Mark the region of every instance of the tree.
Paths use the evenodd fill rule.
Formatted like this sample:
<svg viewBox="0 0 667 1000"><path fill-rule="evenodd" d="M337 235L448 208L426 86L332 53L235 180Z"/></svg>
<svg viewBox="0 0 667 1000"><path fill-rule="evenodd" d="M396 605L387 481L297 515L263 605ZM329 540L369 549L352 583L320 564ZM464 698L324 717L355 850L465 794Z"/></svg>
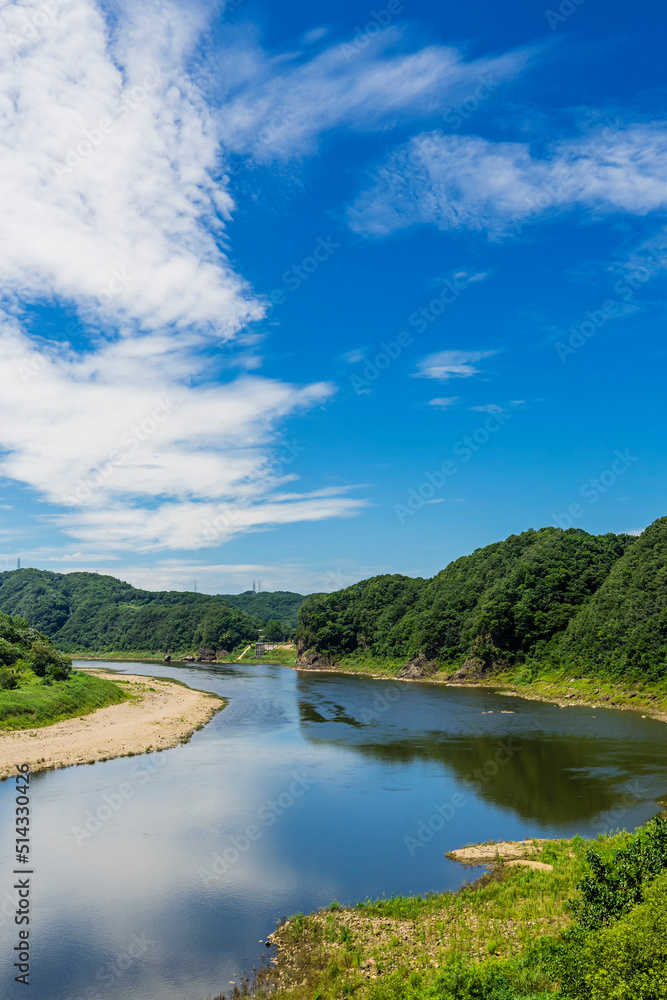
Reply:
<svg viewBox="0 0 667 1000"><path fill-rule="evenodd" d="M278 642L284 640L285 631L281 622L275 618L266 623L263 631L265 639L272 642Z"/></svg>
<svg viewBox="0 0 667 1000"><path fill-rule="evenodd" d="M35 675L42 677L48 677L55 680L66 679L71 670L71 660L66 655L59 653L47 640L37 640L31 644L30 653L30 662Z"/></svg>

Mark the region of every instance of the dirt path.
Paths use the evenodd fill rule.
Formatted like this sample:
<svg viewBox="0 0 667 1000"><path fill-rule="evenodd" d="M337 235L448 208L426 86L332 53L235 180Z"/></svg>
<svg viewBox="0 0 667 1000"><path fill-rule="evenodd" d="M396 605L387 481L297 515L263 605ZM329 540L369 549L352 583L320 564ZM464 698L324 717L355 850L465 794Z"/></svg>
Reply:
<svg viewBox="0 0 667 1000"><path fill-rule="evenodd" d="M0 778L14 774L18 763L29 763L32 770L46 770L172 747L186 741L196 729L201 728L226 702L215 695L149 677L111 673L101 670L91 670L97 675L121 685L135 700L102 708L85 716L64 721L47 727L0 734Z"/></svg>

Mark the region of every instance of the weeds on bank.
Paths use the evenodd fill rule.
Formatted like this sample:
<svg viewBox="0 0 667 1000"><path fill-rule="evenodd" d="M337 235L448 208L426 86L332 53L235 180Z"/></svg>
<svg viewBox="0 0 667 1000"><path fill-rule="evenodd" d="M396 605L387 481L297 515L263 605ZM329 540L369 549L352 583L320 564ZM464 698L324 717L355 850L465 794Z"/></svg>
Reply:
<svg viewBox="0 0 667 1000"><path fill-rule="evenodd" d="M18 730L41 727L87 714L99 708L129 700L128 696L117 683L88 674L73 671L67 679L53 684L44 683L44 679L37 677L29 670L20 677L20 686L13 689L0 691L0 730Z"/></svg>
<svg viewBox="0 0 667 1000"><path fill-rule="evenodd" d="M281 1000L339 1000L353 996L361 1000L550 1000L603 1000L612 995L619 1000L663 1000L667 992L667 823L658 819L636 834L619 833L590 842L581 840L544 842L532 858L554 866L552 871L500 866L457 893L369 900L347 908L334 901L329 908L310 915L296 914L280 923L273 939L277 947L277 963L236 987L232 995ZM638 959L645 942L649 960ZM632 991L625 990L625 981L633 983Z"/></svg>

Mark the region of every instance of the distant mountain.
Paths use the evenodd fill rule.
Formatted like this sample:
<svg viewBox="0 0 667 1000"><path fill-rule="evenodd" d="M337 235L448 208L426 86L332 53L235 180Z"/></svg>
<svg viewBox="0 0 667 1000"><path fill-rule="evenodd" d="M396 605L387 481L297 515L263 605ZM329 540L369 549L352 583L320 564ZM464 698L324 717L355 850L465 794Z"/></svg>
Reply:
<svg viewBox="0 0 667 1000"><path fill-rule="evenodd" d="M483 671L502 666L571 665L581 671L664 676L667 672L667 518L661 518L638 538L628 535L591 535L582 530L548 527L515 535L458 559L430 580L381 575L332 594L311 595L302 605L297 636L302 664L319 655L334 663L347 656L411 660L418 657L443 669Z"/></svg>
<svg viewBox="0 0 667 1000"><path fill-rule="evenodd" d="M237 595L220 595L222 600L231 606L240 609L264 624L270 620L278 620L291 631L297 628L299 611L305 599L303 595L290 592L259 592L247 591Z"/></svg>
<svg viewBox="0 0 667 1000"><path fill-rule="evenodd" d="M295 626L298 608L303 599L300 594L269 593L215 596L180 592L153 592L138 589L111 576L85 572L62 574L32 569L0 573L0 611L23 618L67 651L162 651L187 652L201 645L232 650L240 644L256 638L258 629L270 619L279 619L287 632Z"/></svg>

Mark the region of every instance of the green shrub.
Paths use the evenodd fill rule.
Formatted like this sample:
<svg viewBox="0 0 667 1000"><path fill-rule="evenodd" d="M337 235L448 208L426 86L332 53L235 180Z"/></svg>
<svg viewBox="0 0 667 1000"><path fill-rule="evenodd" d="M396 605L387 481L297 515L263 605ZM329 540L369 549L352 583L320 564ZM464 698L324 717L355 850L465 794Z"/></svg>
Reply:
<svg viewBox="0 0 667 1000"><path fill-rule="evenodd" d="M11 690L17 687L18 681L14 673L5 667L0 667L0 690Z"/></svg>
<svg viewBox="0 0 667 1000"><path fill-rule="evenodd" d="M667 819L659 818L628 838L627 844L606 857L593 847L585 854L589 870L577 887L581 893L581 898L572 902L572 910L579 925L585 930L596 930L612 923L643 900L645 884L649 882L667 867Z"/></svg>
<svg viewBox="0 0 667 1000"><path fill-rule="evenodd" d="M21 657L22 653L21 649L16 645L1 637L0 638L0 665L11 666Z"/></svg>
<svg viewBox="0 0 667 1000"><path fill-rule="evenodd" d="M63 654L58 652L48 641L40 639L33 642L30 649L30 660L33 671L38 676L53 680L63 680L67 678L71 670L71 659Z"/></svg>
<svg viewBox="0 0 667 1000"><path fill-rule="evenodd" d="M645 901L619 920L615 925L591 936L585 950L585 957L591 969L587 976L591 1000L667 1000L667 873L662 873L646 891Z"/></svg>
<svg viewBox="0 0 667 1000"><path fill-rule="evenodd" d="M481 965L466 967L462 962L456 962L441 971L435 979L424 985L409 980L407 984L401 975L394 975L372 986L367 995L369 1000L541 1000L535 995L527 996L524 992L518 993L503 969Z"/></svg>

